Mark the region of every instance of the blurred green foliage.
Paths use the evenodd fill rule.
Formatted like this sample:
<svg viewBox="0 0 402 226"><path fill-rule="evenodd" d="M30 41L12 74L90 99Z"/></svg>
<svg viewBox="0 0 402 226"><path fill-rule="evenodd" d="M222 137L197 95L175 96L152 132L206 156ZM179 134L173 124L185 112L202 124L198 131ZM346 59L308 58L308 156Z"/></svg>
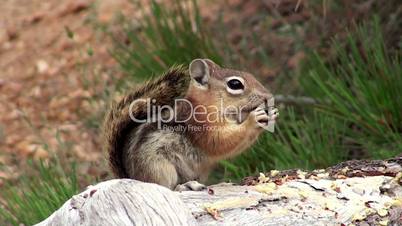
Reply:
<svg viewBox="0 0 402 226"><path fill-rule="evenodd" d="M301 95L311 97L317 102L313 105L299 105L295 106L283 105L277 125L277 131L273 134L265 134L250 151L231 161L223 161L223 171L226 178L238 180L246 176L271 169L279 169L300 168L307 169L324 168L342 161L354 158L362 158L381 159L394 157L402 152L402 101L402 67L400 54L394 55L389 54L385 46L378 17L372 21L361 26L349 34L346 42L342 43L336 40L332 43L336 50L329 60L313 51L305 63L304 68L298 77L300 85Z"/></svg>
<svg viewBox="0 0 402 226"><path fill-rule="evenodd" d="M186 3L184 1L174 0L169 8L155 0L152 0L149 15L144 12L145 7L139 1L135 1L136 7L141 10L143 17L129 22L123 19L126 23L124 27L125 35L126 36L124 41L115 37L115 41L116 47L112 53L115 58L119 63L122 69L135 79L142 79L161 74L173 65L178 64L187 64L196 58L209 58L218 63L222 63L222 58L212 40L212 37L201 24L201 18L198 6L197 1L193 0Z"/></svg>
<svg viewBox="0 0 402 226"><path fill-rule="evenodd" d="M41 221L50 215L75 194L79 193L79 188L75 169L75 165L72 165L72 170L67 174L58 162L59 161L54 161L49 164L45 164L44 162L28 162L30 173L35 172L35 175L27 176L22 177L17 184L7 184L3 186L0 191L0 194L4 201L0 201L0 221L1 225L32 225Z"/></svg>
<svg viewBox="0 0 402 226"><path fill-rule="evenodd" d="M335 42L336 58L326 64L320 56L316 54L309 58L308 67L312 68L302 77L301 82L306 94L318 100L320 104L317 108L338 118L346 121L349 125L347 132L348 136L352 137L361 148L366 151L367 157L374 158L388 158L401 153L402 149L402 66L400 53L390 55L385 47L379 20L376 16L373 22L360 27L354 32L348 36L346 43Z"/></svg>

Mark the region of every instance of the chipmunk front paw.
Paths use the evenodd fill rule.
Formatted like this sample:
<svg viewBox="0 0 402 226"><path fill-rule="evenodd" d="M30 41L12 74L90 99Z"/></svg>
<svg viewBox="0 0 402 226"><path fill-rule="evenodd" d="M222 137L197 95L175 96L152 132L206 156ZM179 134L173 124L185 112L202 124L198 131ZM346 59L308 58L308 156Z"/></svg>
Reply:
<svg viewBox="0 0 402 226"><path fill-rule="evenodd" d="M278 109L272 107L268 109L265 108L260 106L261 107L258 107L254 110L251 113L252 118L256 124L256 127L261 128L266 128L274 124L276 119L279 115Z"/></svg>
<svg viewBox="0 0 402 226"><path fill-rule="evenodd" d="M277 108L272 107L271 106L268 110L269 121L275 121L278 116L279 116L279 112Z"/></svg>
<svg viewBox="0 0 402 226"><path fill-rule="evenodd" d="M255 122L257 127L262 127L266 125L268 123L269 119L269 117L267 113L263 107L257 107L256 109L251 112L251 117L252 115Z"/></svg>

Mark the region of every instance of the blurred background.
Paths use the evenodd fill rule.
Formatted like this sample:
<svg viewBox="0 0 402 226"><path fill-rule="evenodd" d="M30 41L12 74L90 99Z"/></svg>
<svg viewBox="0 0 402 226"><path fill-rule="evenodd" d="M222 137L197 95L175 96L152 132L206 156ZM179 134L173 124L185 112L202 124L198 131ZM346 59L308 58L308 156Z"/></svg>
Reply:
<svg viewBox="0 0 402 226"><path fill-rule="evenodd" d="M105 154L102 150L101 127L109 103L144 81L157 76L174 64L187 64L194 58L210 58L221 65L251 72L275 94L280 113L275 133L267 133L246 153L232 160L221 162L210 178L210 183L222 181L239 181L244 177L275 169L301 168L306 169L324 168L349 159L386 159L402 154L402 4L396 0L356 0L352 1L304 0L264 0L258 1L236 0L99 0L2 0L0 8L0 225L31 225L47 217L68 199L86 186L112 177L108 168Z"/></svg>

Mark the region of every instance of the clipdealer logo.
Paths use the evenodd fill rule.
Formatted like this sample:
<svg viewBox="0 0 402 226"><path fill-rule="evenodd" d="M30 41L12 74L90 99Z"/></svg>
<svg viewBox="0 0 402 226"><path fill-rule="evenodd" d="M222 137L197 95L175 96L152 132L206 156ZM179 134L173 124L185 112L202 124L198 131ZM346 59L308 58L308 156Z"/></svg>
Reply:
<svg viewBox="0 0 402 226"><path fill-rule="evenodd" d="M145 98L147 99L138 99L132 102L129 106L129 117L135 122L143 124L144 123L157 123L159 129L167 129L177 131L194 130L192 131L213 130L222 128L214 125L214 123L227 122L237 122L241 121L241 113L245 107L238 107L231 105L223 107L223 100L221 100L219 106L210 106L198 105L194 106L188 99L175 99L173 106L167 105L157 105L155 99ZM146 118L137 118L133 113L133 109L137 106L146 104ZM178 118L176 111L178 105L187 105L190 113L184 118ZM270 132L274 132L275 128L275 120L270 120L266 123L258 123L255 118L257 125ZM274 107L274 98L272 98L267 101L267 107L266 111L268 115ZM189 125L185 126L181 124L189 121L191 120L199 125ZM178 125L169 126L165 125L170 122L174 122ZM233 129L241 129L238 127L233 127Z"/></svg>

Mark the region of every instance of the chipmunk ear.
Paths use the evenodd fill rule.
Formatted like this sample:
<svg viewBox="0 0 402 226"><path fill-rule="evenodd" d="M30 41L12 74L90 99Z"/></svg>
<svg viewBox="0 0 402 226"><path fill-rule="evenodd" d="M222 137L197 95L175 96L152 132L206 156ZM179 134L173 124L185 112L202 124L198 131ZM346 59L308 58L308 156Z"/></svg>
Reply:
<svg viewBox="0 0 402 226"><path fill-rule="evenodd" d="M210 69L207 62L205 60L201 59L195 59L190 63L189 70L190 75L193 80L198 84L203 87L207 87L208 85L210 74Z"/></svg>
<svg viewBox="0 0 402 226"><path fill-rule="evenodd" d="M219 67L217 64L210 59L207 58L202 60L207 63L209 66L210 67L214 68L215 67Z"/></svg>

